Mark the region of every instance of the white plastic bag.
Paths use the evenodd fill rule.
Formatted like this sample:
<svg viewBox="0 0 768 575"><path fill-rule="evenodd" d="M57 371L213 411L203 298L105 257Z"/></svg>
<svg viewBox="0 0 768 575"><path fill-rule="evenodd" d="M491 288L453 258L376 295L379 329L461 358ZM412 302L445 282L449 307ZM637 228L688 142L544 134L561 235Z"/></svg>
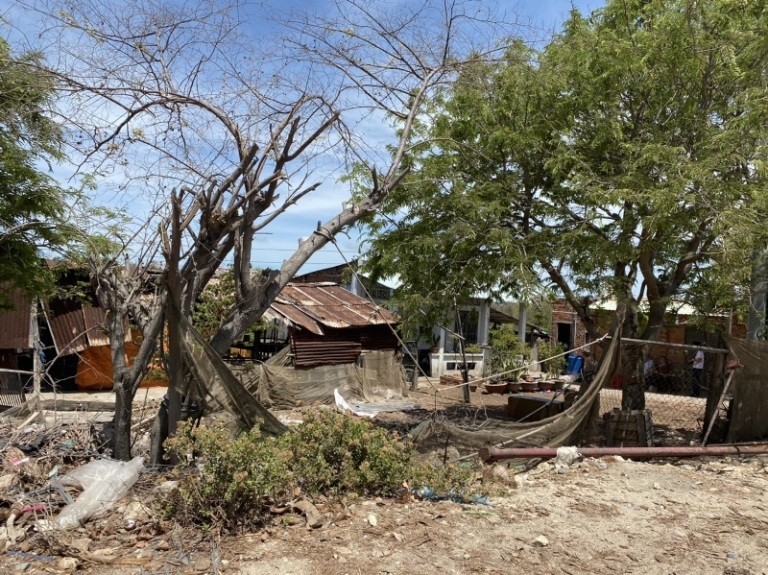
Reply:
<svg viewBox="0 0 768 575"><path fill-rule="evenodd" d="M581 457L577 447L573 446L568 447L562 446L557 449L555 461L554 465L556 472L560 474L565 473L566 469L570 467L576 461Z"/></svg>
<svg viewBox="0 0 768 575"><path fill-rule="evenodd" d="M70 484L77 483L83 486L84 490L74 503L64 507L56 519L58 526L64 529L76 528L89 518L98 516L106 512L119 500L125 496L138 479L139 473L143 466L143 457L137 457L128 462L108 460L94 460L83 466L72 471L62 478L62 482Z"/></svg>

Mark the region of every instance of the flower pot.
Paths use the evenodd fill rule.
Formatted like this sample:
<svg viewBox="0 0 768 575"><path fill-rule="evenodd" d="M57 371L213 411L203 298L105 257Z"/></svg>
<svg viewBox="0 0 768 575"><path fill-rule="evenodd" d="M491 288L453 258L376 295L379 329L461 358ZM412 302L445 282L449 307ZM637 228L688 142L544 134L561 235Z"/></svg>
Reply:
<svg viewBox="0 0 768 575"><path fill-rule="evenodd" d="M517 382L509 382L507 386L507 391L511 392L512 393L518 393L521 391L522 387L521 388L521 383L516 381Z"/></svg>
<svg viewBox="0 0 768 575"><path fill-rule="evenodd" d="M561 390L564 386L564 381L562 380L553 380L553 385L552 390Z"/></svg>
<svg viewBox="0 0 768 575"><path fill-rule="evenodd" d="M534 392L538 390L538 384L535 382L530 382L526 381L520 383L522 391L525 392Z"/></svg>
<svg viewBox="0 0 768 575"><path fill-rule="evenodd" d="M554 383L555 382L542 380L538 382L538 388L542 391L551 391L554 385Z"/></svg>
<svg viewBox="0 0 768 575"><path fill-rule="evenodd" d="M500 382L496 383L485 383L484 387L487 393L492 394L504 394L507 390L507 382Z"/></svg>

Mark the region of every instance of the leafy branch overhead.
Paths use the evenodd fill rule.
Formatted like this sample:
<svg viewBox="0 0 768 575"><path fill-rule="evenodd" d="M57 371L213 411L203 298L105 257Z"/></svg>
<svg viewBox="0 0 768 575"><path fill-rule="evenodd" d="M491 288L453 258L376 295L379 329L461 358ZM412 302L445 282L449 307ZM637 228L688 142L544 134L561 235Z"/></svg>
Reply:
<svg viewBox="0 0 768 575"><path fill-rule="evenodd" d="M434 121L423 128L429 145L413 146L407 160L412 169L403 186L386 200L384 213L373 221L369 265L375 275L399 275L401 299L413 294L511 293L525 297L539 281L566 297L590 330L589 303L609 296L627 307L627 329L638 334L637 309L641 297L649 300L648 322L640 335L651 338L662 326L665 309L673 299L688 301L704 312L745 304L752 249L767 245L765 221L768 214L765 173L768 101L765 97L768 50L763 31L768 16L754 3L664 1L636 2L613 0L587 17L574 10L558 35L539 51L513 40L500 59L483 59L464 69L456 83L429 103L436 110Z"/></svg>
<svg viewBox="0 0 768 575"><path fill-rule="evenodd" d="M60 186L44 169L62 158L61 150L64 135L58 124L51 118L55 95L53 77L36 69L41 55L34 53L14 55L6 41L0 38L0 276L6 286L13 286L29 293L40 295L53 289L53 274L43 260L46 250L65 250L67 244L76 234L75 228L68 224L67 202L75 200L75 193ZM0 308L8 304L3 291L0 295Z"/></svg>

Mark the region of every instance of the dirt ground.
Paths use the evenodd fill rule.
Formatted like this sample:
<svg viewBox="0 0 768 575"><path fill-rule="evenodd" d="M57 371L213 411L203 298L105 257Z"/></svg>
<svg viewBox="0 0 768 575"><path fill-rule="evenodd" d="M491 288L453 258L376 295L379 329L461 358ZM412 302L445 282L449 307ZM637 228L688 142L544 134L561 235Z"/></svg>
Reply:
<svg viewBox="0 0 768 575"><path fill-rule="evenodd" d="M51 535L28 523L26 541L0 555L0 566L9 573L89 573L109 575L143 574L358 575L560 573L571 575L586 573L768 575L768 456L658 460L654 462L634 462L615 457L583 460L559 470L550 462L541 462L529 469L487 466L483 473L496 479L495 493L482 504L381 499L318 503L322 516L312 528L298 511L275 514L271 524L258 532L217 537L209 532L171 527L151 505L160 484L173 476L170 470L146 472L128 497L110 514L66 535ZM458 406L469 417L479 417L504 408L508 396L491 396L474 391L471 406ZM424 388L410 398L427 408L435 405L435 392ZM385 420L395 426L415 422L423 412L405 413ZM439 394L442 409L459 403L447 391ZM301 418L300 409L277 414L287 421Z"/></svg>
<svg viewBox="0 0 768 575"><path fill-rule="evenodd" d="M494 473L508 476L509 491L503 496L490 498L488 506L441 502L377 500L318 506L324 517L322 526L311 530L298 515L278 515L271 526L255 533L213 539L209 534L187 530L154 533L150 518L144 526L117 528L113 535L90 541L89 559L67 564L16 551L2 557L0 564L11 573L73 572L76 565L79 571L109 575L164 573L226 573L250 575L373 574L415 574L597 573L758 575L768 573L768 457L734 458L643 463L610 458L582 461L559 473L546 461L528 472L516 474L498 469ZM105 527L97 521L91 527L72 534L71 546L88 539L90 533Z"/></svg>
<svg viewBox="0 0 768 575"><path fill-rule="evenodd" d="M612 459L582 462L560 474L547 463L512 480L516 487L509 495L490 499L490 506L447 503L367 501L349 508L347 515L314 532L302 527L274 529L265 536L257 534L225 542L222 555L229 561L222 572L262 575L281 573L285 575L338 574L503 573L580 573L697 574L755 574L768 572L768 467L767 459L676 462L672 464L635 463Z"/></svg>

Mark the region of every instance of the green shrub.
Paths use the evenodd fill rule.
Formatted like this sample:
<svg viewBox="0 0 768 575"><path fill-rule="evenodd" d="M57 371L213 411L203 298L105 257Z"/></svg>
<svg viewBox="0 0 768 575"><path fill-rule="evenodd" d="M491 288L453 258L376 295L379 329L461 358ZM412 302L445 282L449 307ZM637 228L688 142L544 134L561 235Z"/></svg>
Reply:
<svg viewBox="0 0 768 575"><path fill-rule="evenodd" d="M563 372L567 365L567 359L563 354L566 349L564 345L556 341L548 341L538 343L538 358L541 363L543 372L557 375Z"/></svg>
<svg viewBox="0 0 768 575"><path fill-rule="evenodd" d="M337 497L352 493L364 496L391 496L399 493L405 485L415 487L428 486L433 494L465 495L474 476L474 470L466 466L451 465L436 467L418 462L415 451L409 443L365 420L328 409L308 411L303 422L277 439L261 437L257 430L234 437L224 427L196 428L181 426L176 436L166 442L167 451L183 460L194 454L197 470L183 474L178 490L164 496L163 504L168 515L181 523L229 530L260 525L268 518L270 506L283 505L298 495Z"/></svg>
<svg viewBox="0 0 768 575"><path fill-rule="evenodd" d="M411 447L392 434L372 425L369 421L349 416L330 409L308 411L302 424L282 436L279 441L282 448L292 454L291 466L300 487L310 495L335 495L352 492L362 495L392 495L409 479L414 465L414 453Z"/></svg>
<svg viewBox="0 0 768 575"><path fill-rule="evenodd" d="M274 502L288 499L293 485L287 454L282 453L275 440L261 438L258 430L244 433L235 438L223 427L201 427L193 429L185 424L179 428L176 436L166 441L168 452L182 459L195 452L202 462L197 473L184 475L177 490L169 494L165 502L168 513L182 523L194 523L231 530L239 526L261 523L267 518L269 508Z"/></svg>

